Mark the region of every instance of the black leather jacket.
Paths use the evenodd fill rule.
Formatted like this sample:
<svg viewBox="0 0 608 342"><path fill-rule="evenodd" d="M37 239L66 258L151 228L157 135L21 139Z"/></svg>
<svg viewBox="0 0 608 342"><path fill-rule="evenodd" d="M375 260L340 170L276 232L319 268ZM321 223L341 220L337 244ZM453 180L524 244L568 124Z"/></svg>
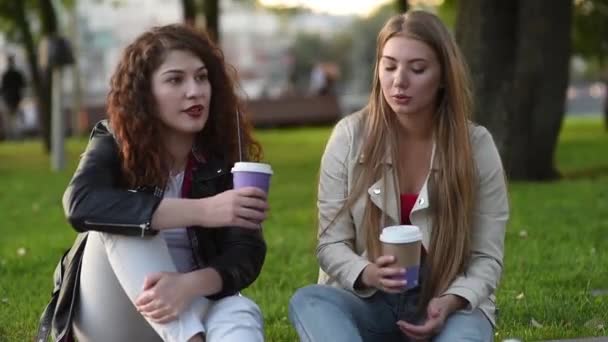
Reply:
<svg viewBox="0 0 608 342"><path fill-rule="evenodd" d="M54 341L68 341L72 339L71 328L72 315L78 298L80 267L88 230L117 234L143 236L157 234L150 226L151 218L163 195L162 189L155 187L147 187L126 191L122 180L117 145L105 120L94 127L89 143L63 198L64 210L71 225L80 233L71 249L66 252L57 266L54 276L54 288L51 300L43 312L39 327L37 341L46 341L49 333ZM188 227L187 231L193 247L194 258L199 267L212 267L217 270L223 281L222 291L207 298L214 300L234 294L252 284L259 274L265 258L266 248L261 232L237 227L208 228L202 227ZM232 188L232 178L229 166L217 160L211 159L205 162L196 162L192 174L192 184L189 198L201 198L211 196Z"/></svg>

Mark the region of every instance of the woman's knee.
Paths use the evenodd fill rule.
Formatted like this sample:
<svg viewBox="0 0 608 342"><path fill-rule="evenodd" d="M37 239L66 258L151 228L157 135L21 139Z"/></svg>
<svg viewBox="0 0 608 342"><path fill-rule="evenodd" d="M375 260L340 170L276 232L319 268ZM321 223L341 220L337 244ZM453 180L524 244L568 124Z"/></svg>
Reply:
<svg viewBox="0 0 608 342"><path fill-rule="evenodd" d="M289 302L289 313L290 317L303 310L309 310L312 308L324 310L321 308L326 305L332 305L332 303L339 299L339 289L324 285L310 285L299 289L293 294Z"/></svg>
<svg viewBox="0 0 608 342"><path fill-rule="evenodd" d="M261 310L255 302L247 297L236 295L234 296L226 297L214 303L213 307L211 310L212 314L210 315L218 318L223 317L227 319L254 321L259 325L263 325L263 318ZM209 317L207 318L213 320L213 317Z"/></svg>
<svg viewBox="0 0 608 342"><path fill-rule="evenodd" d="M298 308L301 308L310 304L310 302L315 300L318 298L320 290L317 285L311 285L298 289L292 296L289 301L289 309L290 315L293 311L297 311Z"/></svg>

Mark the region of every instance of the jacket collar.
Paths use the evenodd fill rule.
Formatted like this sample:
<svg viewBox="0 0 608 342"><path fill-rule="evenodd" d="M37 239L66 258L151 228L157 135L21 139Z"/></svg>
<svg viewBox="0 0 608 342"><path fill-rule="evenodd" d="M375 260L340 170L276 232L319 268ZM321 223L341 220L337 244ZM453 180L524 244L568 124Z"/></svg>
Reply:
<svg viewBox="0 0 608 342"><path fill-rule="evenodd" d="M433 142L431 160L430 170L435 171L440 170L440 161L437 157L435 151L436 153L436 141L434 140ZM393 147L387 143L386 151L385 155L381 162L382 164L393 166L393 155L392 151ZM361 151L357 160L358 163L361 164L365 162L366 158L365 154Z"/></svg>
<svg viewBox="0 0 608 342"><path fill-rule="evenodd" d="M193 174L193 180L209 180L223 175L230 172L230 168L228 164L223 160L211 157L207 159L197 159L196 156L193 156L194 161L192 170Z"/></svg>

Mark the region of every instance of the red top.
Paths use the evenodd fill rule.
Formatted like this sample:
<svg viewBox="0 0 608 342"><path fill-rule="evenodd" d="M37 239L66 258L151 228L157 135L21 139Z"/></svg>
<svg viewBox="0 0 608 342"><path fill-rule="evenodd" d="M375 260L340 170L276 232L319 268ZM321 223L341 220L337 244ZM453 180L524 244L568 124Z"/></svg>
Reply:
<svg viewBox="0 0 608 342"><path fill-rule="evenodd" d="M418 198L418 194L400 194L401 206L401 224L412 225L409 217L412 210ZM425 257L426 251L423 245L421 251L421 255Z"/></svg>
<svg viewBox="0 0 608 342"><path fill-rule="evenodd" d="M401 205L401 224L405 224L409 225L411 224L409 216L415 204L419 194L402 194L400 195Z"/></svg>

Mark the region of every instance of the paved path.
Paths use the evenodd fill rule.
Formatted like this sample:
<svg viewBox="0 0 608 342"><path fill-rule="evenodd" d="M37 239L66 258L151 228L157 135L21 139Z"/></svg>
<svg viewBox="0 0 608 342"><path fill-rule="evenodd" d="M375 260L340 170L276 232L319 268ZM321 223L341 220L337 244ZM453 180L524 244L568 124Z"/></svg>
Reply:
<svg viewBox="0 0 608 342"><path fill-rule="evenodd" d="M551 340L543 341L545 342L608 342L608 336L604 336L606 337L587 338L575 339Z"/></svg>

